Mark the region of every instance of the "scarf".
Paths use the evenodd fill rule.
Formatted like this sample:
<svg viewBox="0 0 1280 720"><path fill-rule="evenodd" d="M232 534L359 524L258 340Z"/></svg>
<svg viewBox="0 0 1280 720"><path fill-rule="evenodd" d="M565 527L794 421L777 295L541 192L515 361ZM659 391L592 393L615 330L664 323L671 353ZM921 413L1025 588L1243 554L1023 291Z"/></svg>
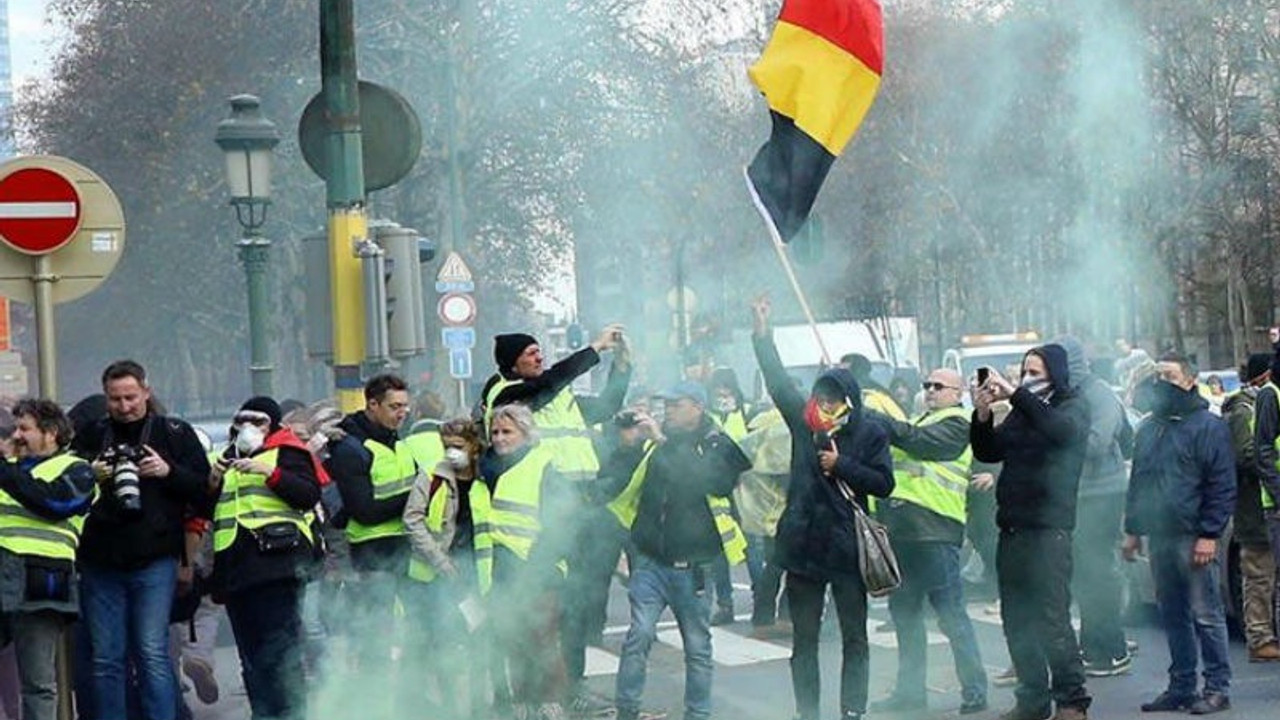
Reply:
<svg viewBox="0 0 1280 720"><path fill-rule="evenodd" d="M816 399L811 397L806 404L804 412L804 418L809 428L814 431L831 431L846 421L849 413L849 407L848 403L843 403L840 409L833 413L823 412Z"/></svg>
<svg viewBox="0 0 1280 720"><path fill-rule="evenodd" d="M1029 377L1023 379L1021 385L1043 402L1043 403L1048 404L1053 394L1053 386L1051 381L1047 379L1037 379Z"/></svg>

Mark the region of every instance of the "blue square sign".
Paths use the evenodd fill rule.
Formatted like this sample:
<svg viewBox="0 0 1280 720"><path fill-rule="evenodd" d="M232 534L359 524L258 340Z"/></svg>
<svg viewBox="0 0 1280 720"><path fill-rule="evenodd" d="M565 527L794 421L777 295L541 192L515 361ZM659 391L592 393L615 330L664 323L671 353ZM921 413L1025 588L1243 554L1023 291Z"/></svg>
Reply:
<svg viewBox="0 0 1280 720"><path fill-rule="evenodd" d="M476 343L476 333L474 327L466 326L468 327L445 327L441 329L441 337L442 345L447 349L452 350L473 348Z"/></svg>

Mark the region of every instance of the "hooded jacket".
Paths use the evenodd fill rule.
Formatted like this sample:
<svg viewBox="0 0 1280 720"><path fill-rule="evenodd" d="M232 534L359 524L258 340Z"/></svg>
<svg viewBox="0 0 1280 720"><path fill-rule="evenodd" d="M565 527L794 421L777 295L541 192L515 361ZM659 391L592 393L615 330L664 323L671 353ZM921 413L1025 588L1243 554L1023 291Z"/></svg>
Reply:
<svg viewBox="0 0 1280 720"><path fill-rule="evenodd" d="M1056 343L1029 350L1044 361L1052 386L1052 395L1047 403L1024 387L1018 387L1010 399L1012 410L999 428L994 426L992 416L983 421L975 411L970 427L971 443L975 458L984 462L1003 462L997 489L997 525L1003 529L1074 529L1078 489L1088 443L1089 411L1086 401L1072 389L1066 351Z"/></svg>
<svg viewBox="0 0 1280 720"><path fill-rule="evenodd" d="M776 560L785 570L819 581L859 579L858 547L852 507L820 467L815 434L805 420L806 398L795 388L782 363L771 335L753 337L754 350L768 391L791 433L790 483L787 492L787 505L778 523L776 539ZM824 373L815 384L832 383L843 390L850 407L846 421L830 434L839 454L832 475L850 486L858 503L866 510L868 496L889 497L894 484L888 434L881 425L862 418L861 389L849 370L839 367Z"/></svg>
<svg viewBox="0 0 1280 720"><path fill-rule="evenodd" d="M1089 429L1083 469L1081 473L1079 492L1080 496L1120 495L1126 490L1127 476L1120 439L1125 432L1124 425L1128 422L1120 399L1107 383L1090 372L1083 347L1077 338L1067 336L1057 342L1066 351L1070 378L1075 389L1085 400L1089 408Z"/></svg>
<svg viewBox="0 0 1280 720"><path fill-rule="evenodd" d="M1236 501L1234 513L1233 536L1241 545L1256 549L1269 548L1269 537L1261 505L1261 484L1257 470L1253 431L1256 396L1258 392L1257 388L1246 385L1239 390L1229 395L1223 404L1222 413L1231 433L1236 465L1237 485Z"/></svg>
<svg viewBox="0 0 1280 720"><path fill-rule="evenodd" d="M1193 391L1185 392L1176 406L1155 411L1140 425L1135 438L1134 463L1126 500L1125 532L1132 535L1170 536L1220 537L1233 511L1236 494L1235 462L1228 425L1208 411L1208 403Z"/></svg>
<svg viewBox="0 0 1280 720"><path fill-rule="evenodd" d="M372 453L362 444L367 440L373 440L393 451L399 439L397 432L376 424L361 410L347 415L338 426L344 433L341 439L329 442L329 455L324 464L325 469L336 485L341 495L344 515L362 524L371 526L402 517L408 494L382 499L375 499L370 471L373 459ZM387 570L403 573L407 566L409 547L405 537L397 536L376 539L351 545L352 564L359 570Z"/></svg>

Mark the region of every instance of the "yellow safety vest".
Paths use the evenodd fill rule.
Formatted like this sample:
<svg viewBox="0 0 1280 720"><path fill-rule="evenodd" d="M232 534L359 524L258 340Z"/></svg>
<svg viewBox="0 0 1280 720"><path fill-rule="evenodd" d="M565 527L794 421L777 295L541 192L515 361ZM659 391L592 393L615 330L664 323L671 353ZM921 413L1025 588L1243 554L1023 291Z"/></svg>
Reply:
<svg viewBox="0 0 1280 720"><path fill-rule="evenodd" d="M722 418L717 413L711 413L713 418L724 433L732 440L737 443L746 437L749 432L745 416L745 412L741 407L729 413Z"/></svg>
<svg viewBox="0 0 1280 720"><path fill-rule="evenodd" d="M899 421L906 422L908 418L905 413L891 396L876 389L863 389L863 407L879 412Z"/></svg>
<svg viewBox="0 0 1280 720"><path fill-rule="evenodd" d="M432 429L415 433L401 440L408 448L418 466L423 472L430 473L444 458L445 450L438 430Z"/></svg>
<svg viewBox="0 0 1280 720"><path fill-rule="evenodd" d="M74 561L79 538L85 521L84 514L56 521L45 519L23 507L19 501L4 491L0 491L0 547L19 555ZM30 473L33 478L47 483L55 481L71 466L85 461L68 452L62 452L46 459L34 466Z"/></svg>
<svg viewBox="0 0 1280 720"><path fill-rule="evenodd" d="M270 524L286 522L296 525L309 542L314 543L308 513L294 508L288 504L265 484L270 474L249 473L230 468L224 473L222 489L214 513L214 552L221 552L231 547L240 528L255 530ZM274 470L278 465L279 448L273 448L253 457Z"/></svg>
<svg viewBox="0 0 1280 720"><path fill-rule="evenodd" d="M540 443L532 447L520 461L499 476L491 502L490 527L493 545L505 548L527 561L534 543L542 532L540 515L542 482L545 470L554 461Z"/></svg>
<svg viewBox="0 0 1280 720"><path fill-rule="evenodd" d="M966 519L966 502L972 458L972 450L967 444L962 454L953 460L945 461L923 461L896 447L891 448L894 471L895 488L890 497L912 503L963 524ZM923 427L956 417L968 418L962 407L952 407L926 413L915 420L914 426Z"/></svg>
<svg viewBox="0 0 1280 720"><path fill-rule="evenodd" d="M473 524L473 550L477 567L478 581L481 594L487 594L491 586L493 558L493 539L491 533L491 500L489 490L482 480L478 478L470 483L469 497ZM424 522L430 532L440 532L443 526L445 509L449 489L446 483L442 482L429 501L427 513ZM416 554L411 555L408 574L411 579L426 583L434 581L438 575L437 570Z"/></svg>
<svg viewBox="0 0 1280 720"><path fill-rule="evenodd" d="M383 500L408 495L416 479L418 467L409 446L403 440L397 441L394 450L381 443L367 438L362 445L373 455L369 473L375 500ZM349 520L345 532L348 541L353 545L381 538L402 536L406 534L402 518L396 517L373 526L364 525L353 519Z"/></svg>
<svg viewBox="0 0 1280 720"><path fill-rule="evenodd" d="M737 564L745 560L746 541L745 537L731 513L731 505L728 498L707 495L706 500L720 537L725 556L730 564ZM628 485L607 507L628 531L632 526L638 513L639 502L649 463L657 445L649 442L643 458L633 473Z"/></svg>
<svg viewBox="0 0 1280 720"><path fill-rule="evenodd" d="M541 441L540 446L551 455L554 467L563 477L572 482L594 479L599 470L599 463L592 441L592 435L583 418L572 390L566 386L556 397L533 414ZM504 378L494 385L486 398L485 422L486 434L491 426L490 422L495 400L507 388L521 384L523 380L508 380Z"/></svg>
<svg viewBox="0 0 1280 720"><path fill-rule="evenodd" d="M1276 507L1275 501L1267 490L1265 485L1261 485L1261 505L1264 510L1270 510ZM1277 460L1276 462L1277 470L1280 470L1280 434L1273 440L1277 455ZM1280 388L1271 381L1269 381L1263 386L1270 388L1277 398L1277 402L1280 402ZM1256 416L1256 410L1254 416L1251 416L1250 423L1251 432L1254 428L1254 423Z"/></svg>

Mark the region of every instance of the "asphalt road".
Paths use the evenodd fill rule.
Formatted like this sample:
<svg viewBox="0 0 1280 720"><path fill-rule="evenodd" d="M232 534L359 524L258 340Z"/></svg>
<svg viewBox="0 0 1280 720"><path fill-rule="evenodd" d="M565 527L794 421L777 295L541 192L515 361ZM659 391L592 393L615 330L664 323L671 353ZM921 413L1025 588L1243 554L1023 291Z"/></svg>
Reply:
<svg viewBox="0 0 1280 720"><path fill-rule="evenodd" d="M743 585L738 585L737 600L740 622L713 631L715 668L713 717L737 720L786 720L794 715L788 666L789 638L752 640L746 614L751 603ZM1140 643L1131 672L1123 676L1090 680L1089 689L1095 700L1090 717L1120 720L1163 717L1139 712L1139 704L1161 692L1165 684L1168 656L1162 633L1153 627L1130 628L1130 637ZM1248 664L1242 644L1232 643L1233 672L1232 709L1216 717L1256 720L1280 717L1280 664ZM645 706L656 711L669 711L672 720L680 719L684 669L678 636L671 621L652 651ZM875 717L927 720L958 717L959 691L945 639L934 629L930 632L928 712L871 715ZM611 697L618 655L625 630L626 602L623 590L615 587L610 606L610 621L603 649L592 649L588 659L589 683L594 690ZM198 720L240 720L249 716L233 647L221 647L217 656L222 695L217 705L203 707L190 691L187 696ZM889 615L882 602L872 604L871 616L871 699L882 697L892 686L896 660L894 634L874 630ZM969 604L986 665L993 676L1009 663L998 617L988 612L984 602ZM821 655L824 682L823 717L836 718L839 652L834 615L824 625ZM1013 703L1011 688L992 688L990 711L970 717L993 720Z"/></svg>

